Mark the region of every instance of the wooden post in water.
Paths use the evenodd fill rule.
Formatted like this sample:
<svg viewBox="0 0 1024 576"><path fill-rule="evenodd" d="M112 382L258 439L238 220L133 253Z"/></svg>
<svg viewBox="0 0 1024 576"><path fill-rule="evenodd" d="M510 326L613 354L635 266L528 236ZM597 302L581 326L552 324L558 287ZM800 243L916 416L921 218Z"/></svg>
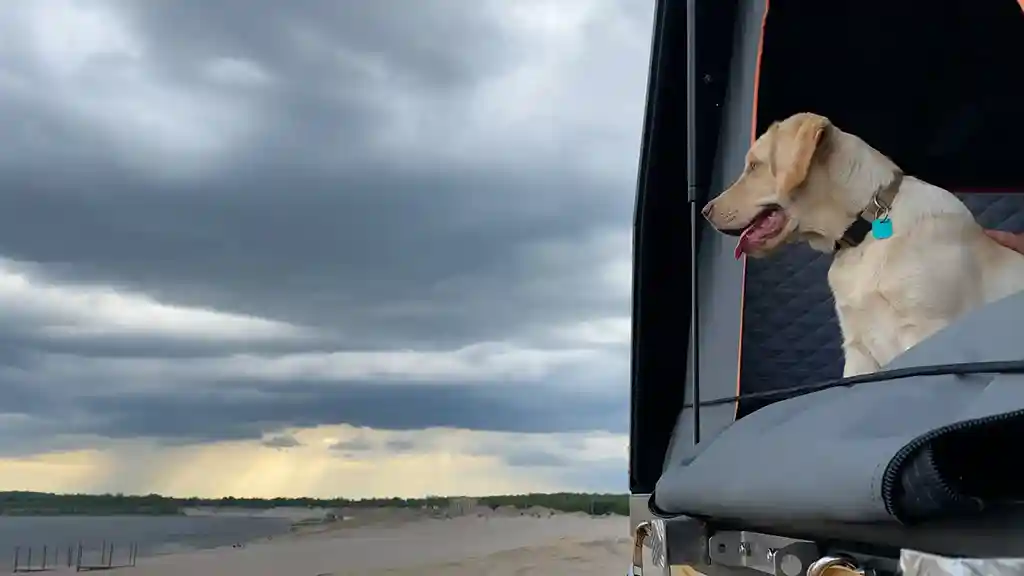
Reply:
<svg viewBox="0 0 1024 576"><path fill-rule="evenodd" d="M27 568L30 570L32 566L32 548L31 545L28 549L27 560Z"/></svg>
<svg viewBox="0 0 1024 576"><path fill-rule="evenodd" d="M14 550L13 572L16 573L19 571L20 546L16 546Z"/></svg>
<svg viewBox="0 0 1024 576"><path fill-rule="evenodd" d="M48 549L47 545L43 545L42 556L42 561L41 568L44 572L45 571L47 563L48 553Z"/></svg>
<svg viewBox="0 0 1024 576"><path fill-rule="evenodd" d="M79 542L77 550L76 571L77 572L81 570L81 566L83 551L83 546L81 542Z"/></svg>
<svg viewBox="0 0 1024 576"><path fill-rule="evenodd" d="M129 562L130 566L134 567L136 566L136 562L138 546L134 541L131 545L129 555Z"/></svg>
<svg viewBox="0 0 1024 576"><path fill-rule="evenodd" d="M107 566L108 568L112 567L112 562L114 550L114 543L112 542L111 541L109 549L109 553L107 556Z"/></svg>
<svg viewBox="0 0 1024 576"><path fill-rule="evenodd" d="M67 557L66 555L67 566L69 569L72 565L72 546L68 544L67 551Z"/></svg>

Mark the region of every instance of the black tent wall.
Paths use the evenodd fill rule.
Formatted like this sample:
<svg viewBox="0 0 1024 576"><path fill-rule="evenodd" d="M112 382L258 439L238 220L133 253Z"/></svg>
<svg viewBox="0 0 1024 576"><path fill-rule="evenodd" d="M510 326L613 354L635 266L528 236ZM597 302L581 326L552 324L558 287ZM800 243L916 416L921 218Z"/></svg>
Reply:
<svg viewBox="0 0 1024 576"><path fill-rule="evenodd" d="M659 0L656 7L646 119L642 144L634 228L632 380L629 484L632 493L650 493L661 474L662 463L684 401L685 353L688 343L690 273L690 227L686 197L686 103L685 1ZM713 170L720 130L721 105L728 85L734 26L739 3L734 0L721 0L696 4L703 32L696 38L704 58L699 61L697 149L698 182L706 182Z"/></svg>

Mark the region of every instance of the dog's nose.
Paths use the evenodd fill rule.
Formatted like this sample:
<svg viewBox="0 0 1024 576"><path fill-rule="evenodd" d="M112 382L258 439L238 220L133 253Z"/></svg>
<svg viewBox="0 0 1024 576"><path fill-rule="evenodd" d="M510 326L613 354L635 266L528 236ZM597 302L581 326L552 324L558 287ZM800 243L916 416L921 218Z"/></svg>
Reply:
<svg viewBox="0 0 1024 576"><path fill-rule="evenodd" d="M711 214L713 210L713 202L710 202L705 205L701 211L702 215L707 219L709 219Z"/></svg>

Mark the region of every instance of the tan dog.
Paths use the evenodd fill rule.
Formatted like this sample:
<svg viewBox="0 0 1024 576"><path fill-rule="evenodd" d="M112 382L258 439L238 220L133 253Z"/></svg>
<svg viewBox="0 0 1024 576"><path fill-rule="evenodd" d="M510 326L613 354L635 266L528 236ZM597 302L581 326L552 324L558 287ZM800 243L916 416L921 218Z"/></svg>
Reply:
<svg viewBox="0 0 1024 576"><path fill-rule="evenodd" d="M738 237L736 256L763 257L787 242L805 242L817 250L835 255L827 277L836 305L845 359L843 377L873 372L969 310L1024 289L1024 256L993 241L976 222L970 210L950 192L903 174L891 160L854 135L842 131L824 117L803 112L771 126L749 149L746 168L735 183L703 208L704 215L718 231Z"/></svg>

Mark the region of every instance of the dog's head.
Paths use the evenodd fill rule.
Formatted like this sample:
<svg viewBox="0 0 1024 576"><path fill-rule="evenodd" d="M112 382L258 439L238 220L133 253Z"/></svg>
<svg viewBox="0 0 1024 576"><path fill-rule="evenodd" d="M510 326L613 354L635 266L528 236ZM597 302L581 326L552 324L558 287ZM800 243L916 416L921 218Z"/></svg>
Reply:
<svg viewBox="0 0 1024 576"><path fill-rule="evenodd" d="M893 163L859 139L838 129L825 117L809 113L800 113L772 125L748 150L744 171L731 186L704 207L703 214L719 232L738 237L736 255L765 256L787 242L806 241L815 249L830 252L850 224L869 203L874 192L890 180L897 169Z"/></svg>

